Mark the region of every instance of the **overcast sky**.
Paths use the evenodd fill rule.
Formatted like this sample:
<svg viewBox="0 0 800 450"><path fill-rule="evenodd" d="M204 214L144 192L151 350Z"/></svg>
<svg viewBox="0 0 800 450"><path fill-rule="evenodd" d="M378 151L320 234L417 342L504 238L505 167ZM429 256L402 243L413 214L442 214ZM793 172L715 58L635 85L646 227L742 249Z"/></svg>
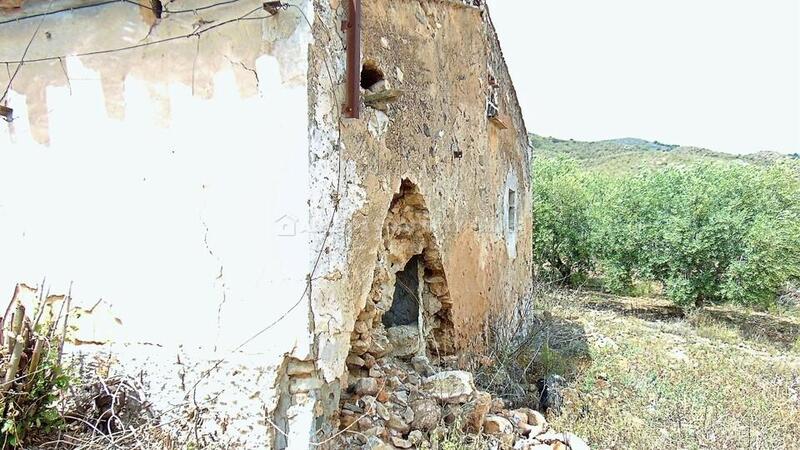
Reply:
<svg viewBox="0 0 800 450"><path fill-rule="evenodd" d="M784 153L800 152L800 0L490 0L489 5L518 94L529 131L546 136L592 140L623 137L638 137L667 143L697 146L739 154L767 149Z"/></svg>

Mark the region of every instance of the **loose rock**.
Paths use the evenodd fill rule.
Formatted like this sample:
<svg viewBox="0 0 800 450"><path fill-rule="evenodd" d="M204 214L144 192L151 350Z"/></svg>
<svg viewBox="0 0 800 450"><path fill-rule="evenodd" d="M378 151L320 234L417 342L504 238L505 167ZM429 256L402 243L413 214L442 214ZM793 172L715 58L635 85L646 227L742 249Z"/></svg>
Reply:
<svg viewBox="0 0 800 450"><path fill-rule="evenodd" d="M468 400L475 390L473 376L470 372L462 371L445 371L426 378L423 386L426 392L433 397L448 403L463 403Z"/></svg>
<svg viewBox="0 0 800 450"><path fill-rule="evenodd" d="M441 411L438 404L434 399L425 398L411 402L411 408L414 413L414 420L412 424L413 428L422 431L430 431L436 427L441 419Z"/></svg>
<svg viewBox="0 0 800 450"><path fill-rule="evenodd" d="M357 381L355 385L355 393L359 395L374 395L378 393L379 387L378 379L366 377L368 378L362 378Z"/></svg>

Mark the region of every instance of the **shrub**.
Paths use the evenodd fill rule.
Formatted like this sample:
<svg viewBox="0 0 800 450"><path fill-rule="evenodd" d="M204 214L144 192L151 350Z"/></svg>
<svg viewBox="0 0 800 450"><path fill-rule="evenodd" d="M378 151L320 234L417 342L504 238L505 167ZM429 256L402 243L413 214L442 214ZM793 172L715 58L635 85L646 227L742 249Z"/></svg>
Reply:
<svg viewBox="0 0 800 450"><path fill-rule="evenodd" d="M564 158L537 157L534 162L533 175L534 261L541 275L549 279L570 282L576 276L583 275L592 267L589 214L590 190L586 188L582 174L574 161Z"/></svg>
<svg viewBox="0 0 800 450"><path fill-rule="evenodd" d="M695 163L685 167L653 169L635 174L604 175L590 172L567 160L541 158L534 167L534 246L535 262L542 273L553 267L564 277L595 269L602 275L605 287L613 292L630 292L634 280L650 280L662 283L666 295L679 304L697 304L728 301L751 305L768 306L774 303L783 283L800 277L800 179L791 167L779 164L769 167L731 163Z"/></svg>

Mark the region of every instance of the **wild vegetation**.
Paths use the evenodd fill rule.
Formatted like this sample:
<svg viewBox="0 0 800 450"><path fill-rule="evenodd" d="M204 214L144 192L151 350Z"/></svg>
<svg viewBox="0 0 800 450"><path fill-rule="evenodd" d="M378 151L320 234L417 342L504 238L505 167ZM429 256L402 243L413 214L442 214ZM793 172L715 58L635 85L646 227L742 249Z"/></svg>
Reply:
<svg viewBox="0 0 800 450"><path fill-rule="evenodd" d="M30 317L22 304L12 301L0 321L0 371L4 376L0 398L0 448L17 448L29 443L31 436L48 434L63 427L64 420L58 408L57 401L70 384L70 378L62 363L62 349L65 329L58 328L59 320L51 321L42 320L44 305L44 295L39 298L37 310Z"/></svg>
<svg viewBox="0 0 800 450"><path fill-rule="evenodd" d="M572 431L586 439L591 448L606 449L618 448L655 449L672 448L695 449L740 449L798 448L800 435L800 323L797 310L789 311L782 317L754 312L750 309L727 305L694 311L684 315L668 301L651 298L627 298L571 290L552 292L542 299L555 320L571 324L570 328L583 330L585 339L574 340L558 349L562 362L560 367L569 384L563 391L562 414L550 420L555 427ZM728 316L738 317L736 322L728 321Z"/></svg>
<svg viewBox="0 0 800 450"><path fill-rule="evenodd" d="M533 180L534 210L534 256L538 277L579 286L591 279L600 279L602 288L615 293L632 293L637 285L658 285L667 297L681 305L730 302L767 307L774 305L782 288L790 281L800 279L800 165L792 158L760 155L745 158L634 140L579 143L534 137L532 141L536 151Z"/></svg>

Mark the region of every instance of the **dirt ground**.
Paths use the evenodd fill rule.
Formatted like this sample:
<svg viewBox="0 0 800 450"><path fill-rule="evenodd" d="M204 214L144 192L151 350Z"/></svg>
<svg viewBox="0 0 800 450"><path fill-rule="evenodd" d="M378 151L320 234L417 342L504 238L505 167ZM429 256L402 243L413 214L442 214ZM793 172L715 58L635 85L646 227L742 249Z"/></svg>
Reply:
<svg viewBox="0 0 800 450"><path fill-rule="evenodd" d="M565 392L563 413L550 421L558 428L571 430L584 437L593 449L698 449L767 448L800 449L800 322L796 311L784 311L779 314L754 313L733 307L716 307L685 313L658 299L611 297L597 294L573 293L555 294L545 298L543 307L557 320L584 331L586 344L580 354L553 368L563 371L570 384Z"/></svg>

